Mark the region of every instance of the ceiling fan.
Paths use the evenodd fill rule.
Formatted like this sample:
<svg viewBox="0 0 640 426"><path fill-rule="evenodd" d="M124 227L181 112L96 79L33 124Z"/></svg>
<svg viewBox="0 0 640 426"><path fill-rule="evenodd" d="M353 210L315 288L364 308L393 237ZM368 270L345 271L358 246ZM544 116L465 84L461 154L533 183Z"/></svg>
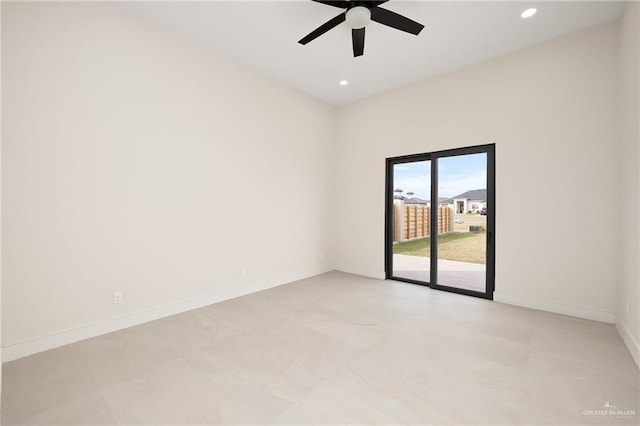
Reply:
<svg viewBox="0 0 640 426"><path fill-rule="evenodd" d="M305 45L345 21L352 30L352 41L354 57L362 56L364 51L365 27L371 20L393 28L413 34L418 35L424 27L424 25L391 11L378 6L390 0L374 1L353 1L341 0L335 1L313 0L313 1L346 10L314 30L299 41L300 44Z"/></svg>

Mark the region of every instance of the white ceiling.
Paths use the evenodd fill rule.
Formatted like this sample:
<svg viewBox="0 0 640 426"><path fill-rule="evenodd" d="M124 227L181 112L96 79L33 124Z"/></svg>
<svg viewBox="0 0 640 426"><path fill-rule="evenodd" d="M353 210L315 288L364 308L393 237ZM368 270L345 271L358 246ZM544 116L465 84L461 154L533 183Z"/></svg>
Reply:
<svg viewBox="0 0 640 426"><path fill-rule="evenodd" d="M382 6L426 25L418 37L373 22L367 26L364 57L353 58L350 29L343 23L304 47L296 42L312 30L340 13L340 9L306 0L286 1L209 1L191 2L173 1L123 2L124 7L155 22L278 79L331 104L343 104L525 47L554 37L618 18L624 3L611 1L593 2L571 1L567 2L547 1L410 1L392 0ZM536 6L539 12L531 19L520 18L521 11ZM344 78L351 83L344 87L337 83Z"/></svg>

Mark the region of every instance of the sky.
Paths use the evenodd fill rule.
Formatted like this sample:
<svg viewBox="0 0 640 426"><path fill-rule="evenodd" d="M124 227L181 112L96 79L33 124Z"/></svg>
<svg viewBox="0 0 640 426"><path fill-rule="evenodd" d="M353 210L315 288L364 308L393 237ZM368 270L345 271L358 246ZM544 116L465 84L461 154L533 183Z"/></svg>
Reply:
<svg viewBox="0 0 640 426"><path fill-rule="evenodd" d="M439 158L438 166L438 177L439 181L438 196L450 198L469 190L486 188L486 153ZM426 200L430 199L430 180L431 166L430 161L415 162L398 164L394 165L394 189L401 188L405 197L407 192L414 192L416 197Z"/></svg>

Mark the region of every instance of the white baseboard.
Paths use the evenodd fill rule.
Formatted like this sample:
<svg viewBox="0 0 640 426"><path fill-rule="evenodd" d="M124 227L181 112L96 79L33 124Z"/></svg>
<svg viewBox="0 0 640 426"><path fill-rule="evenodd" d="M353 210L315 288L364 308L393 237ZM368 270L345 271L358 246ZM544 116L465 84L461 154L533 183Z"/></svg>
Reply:
<svg viewBox="0 0 640 426"><path fill-rule="evenodd" d="M333 268L338 271L371 278L375 279L384 280L386 279L386 275L384 271L365 271L356 269L342 265L337 265Z"/></svg>
<svg viewBox="0 0 640 426"><path fill-rule="evenodd" d="M640 370L640 344L632 335L629 329L621 318L617 314L615 324L615 325L618 332L622 338L631 355Z"/></svg>
<svg viewBox="0 0 640 426"><path fill-rule="evenodd" d="M220 302L282 285L331 271L327 269L311 273L294 273L273 279L257 282L250 285L218 292L151 309L137 313L67 330L30 340L2 347L2 362L7 362L83 340L148 322Z"/></svg>
<svg viewBox="0 0 640 426"><path fill-rule="evenodd" d="M508 295L494 292L494 301L502 303L560 314L586 319L613 324L615 323L615 314L611 312L603 311L595 309L552 302L529 298Z"/></svg>

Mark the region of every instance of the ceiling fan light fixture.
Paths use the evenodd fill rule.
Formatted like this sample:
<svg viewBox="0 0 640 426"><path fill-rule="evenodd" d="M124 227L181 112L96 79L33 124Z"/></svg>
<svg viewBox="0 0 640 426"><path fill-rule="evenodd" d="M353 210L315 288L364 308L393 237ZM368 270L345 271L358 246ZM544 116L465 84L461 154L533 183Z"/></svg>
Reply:
<svg viewBox="0 0 640 426"><path fill-rule="evenodd" d="M371 20L371 11L367 7L361 6L355 6L346 11L346 21L351 29L360 29L365 27Z"/></svg>

